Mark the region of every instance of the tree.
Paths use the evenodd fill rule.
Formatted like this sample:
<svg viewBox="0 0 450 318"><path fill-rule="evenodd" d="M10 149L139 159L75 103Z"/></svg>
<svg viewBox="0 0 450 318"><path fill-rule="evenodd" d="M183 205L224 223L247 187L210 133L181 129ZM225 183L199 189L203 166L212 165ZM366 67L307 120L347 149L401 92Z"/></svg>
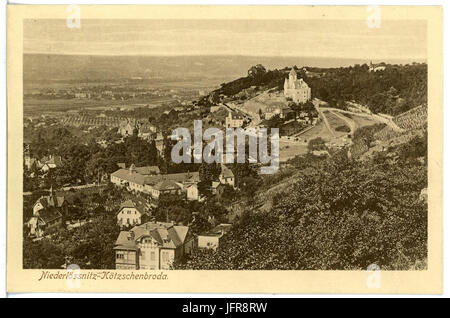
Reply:
<svg viewBox="0 0 450 318"><path fill-rule="evenodd" d="M245 212L233 229L222 238L220 248L216 251L198 251L184 264L176 265L180 268L191 269L265 270L274 269L297 270L365 270L369 264L376 264L387 270L402 270L415 268L416 264L426 263L427 251L427 204L419 200L420 193L427 183L426 167L403 163L398 165L376 166L369 162L336 162L331 165L328 159L301 171L296 182L277 197L270 212Z"/></svg>
<svg viewBox="0 0 450 318"><path fill-rule="evenodd" d="M177 223L181 223L187 225L191 219L191 211L188 206L186 202L177 195L167 194L163 194L158 198L158 206L155 211L155 216L157 221L166 222L173 221Z"/></svg>
<svg viewBox="0 0 450 318"><path fill-rule="evenodd" d="M263 75L267 72L264 66L260 64L258 64L256 65L251 67L248 71L248 76L253 77L259 77Z"/></svg>
<svg viewBox="0 0 450 318"><path fill-rule="evenodd" d="M203 233L211 229L211 225L205 217L198 215L194 217L194 219L190 225L190 230L191 228L192 233L198 235Z"/></svg>
<svg viewBox="0 0 450 318"><path fill-rule="evenodd" d="M199 172L199 177L202 182L210 183L215 180L217 180L221 172L221 168L220 164L216 163L213 163L209 164L204 162L200 165Z"/></svg>
<svg viewBox="0 0 450 318"><path fill-rule="evenodd" d="M327 149L325 143L325 142L321 137L317 137L313 139L311 139L308 143L308 149L311 153L313 151L317 151L326 150Z"/></svg>

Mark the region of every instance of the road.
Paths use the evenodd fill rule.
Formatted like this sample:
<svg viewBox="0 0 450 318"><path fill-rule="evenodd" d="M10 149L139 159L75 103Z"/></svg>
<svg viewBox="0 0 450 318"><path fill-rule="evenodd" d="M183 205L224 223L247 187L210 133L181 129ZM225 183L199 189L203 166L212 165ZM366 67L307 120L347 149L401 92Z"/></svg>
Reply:
<svg viewBox="0 0 450 318"><path fill-rule="evenodd" d="M84 189L88 188L101 186L105 184L101 184L91 183L93 184L89 184L74 186L70 186L60 188L62 189L57 189L59 190L68 191L72 189ZM23 192L24 197L25 196L30 195L34 192ZM50 192L50 190L41 189L44 191L46 191Z"/></svg>
<svg viewBox="0 0 450 318"><path fill-rule="evenodd" d="M323 110L327 110L332 112L345 113L358 116L367 118L374 121L386 124L387 125L395 131L402 131L402 129L397 126L393 121L383 117L376 114L371 114L359 112L354 112L335 108L329 107L324 107L320 108Z"/></svg>
<svg viewBox="0 0 450 318"><path fill-rule="evenodd" d="M353 136L354 133L357 127L357 124L351 119L347 117L342 115L338 112L337 112L330 110L330 114L331 113L345 122L348 127L350 128L350 132L349 133Z"/></svg>
<svg viewBox="0 0 450 318"><path fill-rule="evenodd" d="M319 107L321 102L321 101L316 98L312 101L312 102L318 113L320 117L321 117L324 122L326 127L332 136L334 137L335 135L334 131L332 130L326 117L323 113L321 108Z"/></svg>

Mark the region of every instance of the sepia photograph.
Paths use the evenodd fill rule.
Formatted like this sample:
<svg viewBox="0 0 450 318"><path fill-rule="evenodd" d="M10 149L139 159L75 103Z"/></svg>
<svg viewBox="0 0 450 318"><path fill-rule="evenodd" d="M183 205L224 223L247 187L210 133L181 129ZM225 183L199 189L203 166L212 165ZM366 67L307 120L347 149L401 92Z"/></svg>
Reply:
<svg viewBox="0 0 450 318"><path fill-rule="evenodd" d="M175 19L154 13L149 19L141 15L95 15L84 6L71 5L58 10L61 14L24 15L17 24L21 31L13 41L21 48L14 57L21 66L14 80L21 103L15 123L18 133L10 136L21 153L17 157L7 156L15 165L17 204L12 212L16 227L7 229L14 234L18 269L36 272L33 280L42 281L69 277L66 273L131 273L132 278L149 275L155 279L204 271L214 273L269 271L273 273L355 271L363 273L430 273L430 226L438 225L434 234L440 236L439 223L430 223L430 208L440 221L440 183L430 194L430 182L440 182L429 175L430 163L441 161L439 149L432 157L429 142L431 135L443 138L439 118L429 136L431 104L437 117L442 110L441 91L431 97L430 70L436 73L434 85L441 85L439 69L429 63L440 62L430 45L430 17L440 17L441 10L407 13L407 7L388 8L376 6L330 8L308 7L312 15L283 18L283 10L273 15L204 16L200 13L221 11L198 6L198 15L190 14L196 7Z"/></svg>

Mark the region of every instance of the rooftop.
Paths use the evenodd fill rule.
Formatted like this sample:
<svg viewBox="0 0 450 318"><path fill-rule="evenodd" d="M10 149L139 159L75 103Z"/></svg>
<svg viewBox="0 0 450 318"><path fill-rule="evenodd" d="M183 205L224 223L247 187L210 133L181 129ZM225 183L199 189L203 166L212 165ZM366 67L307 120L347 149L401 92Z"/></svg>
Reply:
<svg viewBox="0 0 450 318"><path fill-rule="evenodd" d="M39 218L46 223L50 222L54 220L62 217L62 215L58 208L52 207L48 207L38 211L39 215Z"/></svg>
<svg viewBox="0 0 450 318"><path fill-rule="evenodd" d="M145 214L147 210L146 205L146 203L144 202L133 199L129 199L123 202L122 202L117 213L118 213L124 208L134 208L138 210L141 214Z"/></svg>
<svg viewBox="0 0 450 318"><path fill-rule="evenodd" d="M137 250L140 244L144 238L151 238L154 243L161 247L174 249L182 245L185 241L188 235L189 227L185 226L174 225L173 223L157 222L147 222L147 223L137 226L128 231L121 231L116 241L114 249L124 249Z"/></svg>
<svg viewBox="0 0 450 318"><path fill-rule="evenodd" d="M203 236L213 236L220 237L227 233L231 230L232 225L231 224L223 223L218 225L212 229L200 235Z"/></svg>

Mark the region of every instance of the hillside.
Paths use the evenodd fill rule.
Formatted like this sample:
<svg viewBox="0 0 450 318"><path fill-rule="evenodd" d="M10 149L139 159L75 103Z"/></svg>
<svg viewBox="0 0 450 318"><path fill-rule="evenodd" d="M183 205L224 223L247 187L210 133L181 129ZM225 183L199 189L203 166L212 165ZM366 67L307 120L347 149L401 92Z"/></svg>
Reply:
<svg viewBox="0 0 450 318"><path fill-rule="evenodd" d="M311 88L313 98L317 98L328 103L332 107L346 109L346 102L352 101L366 106L374 113L383 113L394 115L402 113L427 102L427 64L395 65L387 64L385 70L376 72L369 72L367 64L359 65L337 68L317 68L305 67L297 70L298 77L302 77ZM242 92L251 88L261 93L269 89L282 92L285 77L291 68L287 67L281 69L267 70L261 65L259 73L252 74L223 84L218 89L211 92L209 96L205 97L201 102L206 105L217 103L222 95L223 100L242 100L249 96L242 96Z"/></svg>
<svg viewBox="0 0 450 318"><path fill-rule="evenodd" d="M422 196L423 190L427 188L427 108L425 104L392 118L403 129L397 132L384 124L360 126L355 130L352 147L338 151L330 151L331 156L317 157L310 153L288 161L288 166L275 175L266 176L252 197L234 204L230 216L235 223L231 232L222 239L218 251L198 252L185 263L176 264L179 269L246 269L268 270L273 269L298 270L364 270L371 264L376 264L386 270L422 270L427 268L427 205Z"/></svg>

